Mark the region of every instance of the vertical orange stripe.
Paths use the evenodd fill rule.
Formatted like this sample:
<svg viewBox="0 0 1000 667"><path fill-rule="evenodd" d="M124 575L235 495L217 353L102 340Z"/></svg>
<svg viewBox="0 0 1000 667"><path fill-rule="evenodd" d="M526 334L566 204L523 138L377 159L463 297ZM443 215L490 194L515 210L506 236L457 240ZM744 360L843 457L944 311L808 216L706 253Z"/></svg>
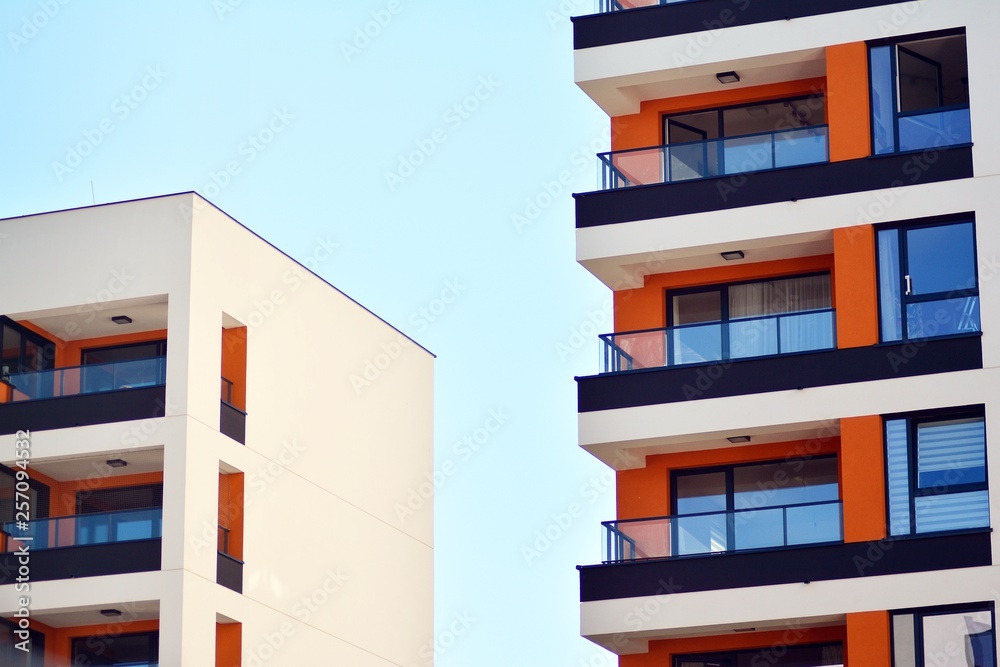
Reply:
<svg viewBox="0 0 1000 667"><path fill-rule="evenodd" d="M867 157L870 153L870 113L867 45L862 42L826 47L827 86L827 114L829 129L831 162Z"/></svg>
<svg viewBox="0 0 1000 667"><path fill-rule="evenodd" d="M879 416L865 416L840 419L842 451L840 459L845 542L861 542L883 539L886 533L884 463L883 448L882 421Z"/></svg>
<svg viewBox="0 0 1000 667"><path fill-rule="evenodd" d="M847 638L845 650L845 665L852 667L884 667L891 664L890 635L889 615L887 611L875 611L871 612L849 613L846 616Z"/></svg>
<svg viewBox="0 0 1000 667"><path fill-rule="evenodd" d="M242 623L230 623L226 624L216 623L216 667L241 667Z"/></svg>
<svg viewBox="0 0 1000 667"><path fill-rule="evenodd" d="M878 342L878 322L874 230L869 224L833 230L835 270L834 285L835 301L837 305L836 319L837 323L837 342L839 348L869 346Z"/></svg>

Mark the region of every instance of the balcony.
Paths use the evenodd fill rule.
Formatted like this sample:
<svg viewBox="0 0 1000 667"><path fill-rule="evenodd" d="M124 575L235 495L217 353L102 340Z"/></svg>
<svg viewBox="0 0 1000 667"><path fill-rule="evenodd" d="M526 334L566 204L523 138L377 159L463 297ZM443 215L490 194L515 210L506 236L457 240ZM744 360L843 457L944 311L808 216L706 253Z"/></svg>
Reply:
<svg viewBox="0 0 1000 667"><path fill-rule="evenodd" d="M247 413L234 405L234 382L221 376L220 430L222 433L242 444L245 444L246 424Z"/></svg>
<svg viewBox="0 0 1000 667"><path fill-rule="evenodd" d="M806 3L796 0L772 0L766 3L734 3L730 0L600 0L598 13L574 18L574 49L581 49L729 27L792 19L862 8L893 4L899 0L816 0Z"/></svg>
<svg viewBox="0 0 1000 667"><path fill-rule="evenodd" d="M160 566L160 553L162 530L162 507L94 513L34 520L26 524L6 523L2 525L4 553L0 554L0 585L12 583L17 571L17 557L14 553L20 546L27 545L32 555L32 579L40 581L158 570Z"/></svg>
<svg viewBox="0 0 1000 667"><path fill-rule="evenodd" d="M237 593L242 594L243 588L243 561L231 555L230 544L230 538L231 530L219 525L218 530L217 565L217 583L230 589Z"/></svg>
<svg viewBox="0 0 1000 667"><path fill-rule="evenodd" d="M811 544L841 542L843 538L841 501L824 501L777 506L756 507L728 512L713 512L602 522L605 529L605 563L616 563L655 558L670 558L761 549L770 549Z"/></svg>
<svg viewBox="0 0 1000 667"><path fill-rule="evenodd" d="M40 430L164 416L166 356L7 374L0 379L0 434L9 434L18 429Z"/></svg>
<svg viewBox="0 0 1000 667"><path fill-rule="evenodd" d="M603 153L598 155L602 168L601 190L608 190L645 185L661 184L770 170L829 162L828 128L825 124L794 129L761 133Z"/></svg>
<svg viewBox="0 0 1000 667"><path fill-rule="evenodd" d="M601 335L602 374L652 368L675 367L681 365L790 354L835 348L835 312L831 308L810 311L703 324L693 324L657 329L605 334Z"/></svg>

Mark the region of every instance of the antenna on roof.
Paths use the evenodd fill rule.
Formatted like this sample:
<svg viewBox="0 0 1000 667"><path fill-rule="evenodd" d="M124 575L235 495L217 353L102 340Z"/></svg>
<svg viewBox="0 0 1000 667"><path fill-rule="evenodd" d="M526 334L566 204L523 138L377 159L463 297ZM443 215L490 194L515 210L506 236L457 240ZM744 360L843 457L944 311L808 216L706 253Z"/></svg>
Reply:
<svg viewBox="0 0 1000 667"><path fill-rule="evenodd" d="M94 192L94 187L93 180L91 180L92 199L92 203L96 206L96 198Z"/></svg>

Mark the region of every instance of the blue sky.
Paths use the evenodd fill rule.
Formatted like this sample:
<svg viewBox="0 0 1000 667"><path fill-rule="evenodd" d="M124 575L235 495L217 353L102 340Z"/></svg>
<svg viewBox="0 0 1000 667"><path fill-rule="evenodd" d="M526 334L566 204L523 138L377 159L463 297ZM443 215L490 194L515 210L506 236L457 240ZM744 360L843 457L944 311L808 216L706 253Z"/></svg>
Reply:
<svg viewBox="0 0 1000 667"><path fill-rule="evenodd" d="M600 561L601 520L613 518L613 478L605 468L577 447L574 376L597 372L597 333L610 330L610 293L575 262L571 192L596 188L595 152L607 149L607 117L572 84L572 28L567 16L592 12L592 0L536 0L532 3L387 0L277 2L273 0L4 1L0 5L0 85L0 218L193 189L300 261L322 257L316 272L436 353L436 467L442 473L435 503L437 666L611 665L607 655L578 636L577 564Z"/></svg>

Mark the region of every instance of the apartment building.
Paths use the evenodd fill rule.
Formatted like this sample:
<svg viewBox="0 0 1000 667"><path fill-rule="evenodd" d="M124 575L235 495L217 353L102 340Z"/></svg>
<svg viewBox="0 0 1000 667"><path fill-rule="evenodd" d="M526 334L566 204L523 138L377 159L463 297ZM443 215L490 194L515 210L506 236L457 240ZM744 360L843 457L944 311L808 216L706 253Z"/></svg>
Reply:
<svg viewBox="0 0 1000 667"><path fill-rule="evenodd" d="M308 269L331 257L321 239L304 267L193 192L0 220L0 263L7 268L7 288L0 292L2 350L0 400L0 664L7 666L148 665L180 666L333 665L372 666L423 664L432 629L433 542L430 503L401 523L395 509L432 469L432 355Z"/></svg>
<svg viewBox="0 0 1000 667"><path fill-rule="evenodd" d="M1000 589L1000 540L992 537L991 518L1000 517L1000 468L989 455L1000 446L1000 281L995 279L1000 249L1000 131L990 129L1000 89L992 74L1000 31L1000 5L991 0L604 0L599 12L574 19L575 79L580 88L611 117L611 151L597 156L602 175L597 190L575 195L578 261L614 291L614 331L601 336L601 365L595 375L578 378L579 445L617 472L617 516L603 523L603 562L580 566L581 634L618 655L621 667L791 666L994 667L996 663L995 603Z"/></svg>

